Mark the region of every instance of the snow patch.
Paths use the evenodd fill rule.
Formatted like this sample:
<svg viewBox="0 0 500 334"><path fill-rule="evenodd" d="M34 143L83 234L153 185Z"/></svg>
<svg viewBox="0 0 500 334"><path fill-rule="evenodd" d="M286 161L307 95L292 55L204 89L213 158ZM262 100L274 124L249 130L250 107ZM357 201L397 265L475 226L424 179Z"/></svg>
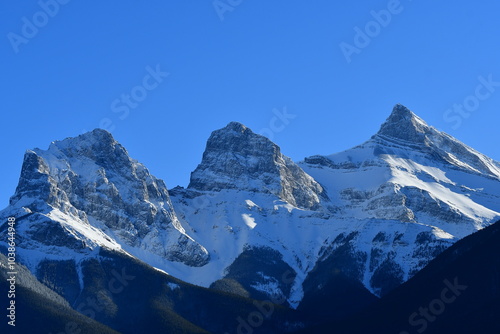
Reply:
<svg viewBox="0 0 500 334"><path fill-rule="evenodd" d="M248 214L242 214L242 218L243 218L245 224L252 230L258 225L255 223L255 219Z"/></svg>

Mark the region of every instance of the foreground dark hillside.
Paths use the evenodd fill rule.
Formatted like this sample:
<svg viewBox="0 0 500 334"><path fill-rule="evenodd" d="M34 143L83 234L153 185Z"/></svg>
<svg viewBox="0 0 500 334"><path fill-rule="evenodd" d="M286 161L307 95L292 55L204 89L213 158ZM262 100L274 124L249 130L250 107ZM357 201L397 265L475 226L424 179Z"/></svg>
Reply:
<svg viewBox="0 0 500 334"><path fill-rule="evenodd" d="M16 265L17 278L15 293L15 327L7 324L10 320L4 316L8 313L5 309L10 304L10 300L7 295L9 288L8 278L6 268L2 266L7 263L7 259L4 255L0 253L0 263L2 264L0 272L0 288L1 294L0 300L2 307L2 320L0 326L0 333L31 333L35 334L42 333L90 333L117 334L119 333L106 326L79 313L71 308L69 304L60 296L42 284L23 266Z"/></svg>

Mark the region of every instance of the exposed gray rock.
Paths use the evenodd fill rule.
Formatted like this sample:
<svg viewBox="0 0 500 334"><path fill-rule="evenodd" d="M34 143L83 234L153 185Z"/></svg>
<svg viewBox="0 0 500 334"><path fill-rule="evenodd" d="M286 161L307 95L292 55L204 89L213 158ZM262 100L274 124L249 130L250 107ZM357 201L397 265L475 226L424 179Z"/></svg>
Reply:
<svg viewBox="0 0 500 334"><path fill-rule="evenodd" d="M38 149L26 151L19 184L10 201L11 207L23 207L34 213L48 214L55 209L83 224L91 226L127 249L128 246L140 249L171 261L183 262L191 266L202 266L208 262L209 254L204 248L187 235L177 218L164 182L151 175L143 165L130 158L126 150L106 131L98 129L77 137L53 142L47 151ZM40 216L39 224L32 224L29 233L32 240L55 246L67 246L74 249L81 249L91 245L80 241L74 244L76 231L69 232L58 223L44 216Z"/></svg>
<svg viewBox="0 0 500 334"><path fill-rule="evenodd" d="M466 169L470 172L479 174L496 179L500 179L500 163L497 162L487 157L449 135L436 129L428 124L403 105L397 104L393 109L393 111L376 135L371 138L387 147L387 142L411 147L412 149L416 149L430 156L438 162L444 162L459 169ZM387 153L391 152L378 152L380 154Z"/></svg>
<svg viewBox="0 0 500 334"><path fill-rule="evenodd" d="M201 191L218 191L222 189L234 189L273 194L292 205L302 208L316 209L320 202L321 198L325 199L326 195L321 187L313 178L308 175L289 158L283 155L278 146L265 137L254 133L248 128L238 122L231 122L224 128L213 132L208 140L202 161L191 175L190 183L188 188Z"/></svg>

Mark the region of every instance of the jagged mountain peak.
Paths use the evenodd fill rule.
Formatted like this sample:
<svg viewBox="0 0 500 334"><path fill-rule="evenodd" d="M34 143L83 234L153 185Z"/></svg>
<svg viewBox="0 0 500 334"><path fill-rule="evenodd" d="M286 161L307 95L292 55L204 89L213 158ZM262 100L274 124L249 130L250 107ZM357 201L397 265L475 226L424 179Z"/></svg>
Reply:
<svg viewBox="0 0 500 334"><path fill-rule="evenodd" d="M275 150L279 152L280 148L267 138L261 135L255 133L249 128L238 122L230 122L226 127L213 131L207 142L206 150L205 153L213 151L217 151L238 154L243 156L258 155L265 155Z"/></svg>
<svg viewBox="0 0 500 334"><path fill-rule="evenodd" d="M117 177L126 179L149 174L146 168L129 157L128 153L124 147L116 141L110 133L101 129L96 129L78 136L52 142L46 150L38 148L26 151L16 193L10 199L11 206L22 199L21 204L26 206L30 202L39 210L47 204L58 207L60 203L60 199L50 195L62 185L72 188L76 182L83 184L103 182L107 184L109 178ZM38 187L32 187L35 179L39 183ZM30 203L30 208L34 208Z"/></svg>
<svg viewBox="0 0 500 334"><path fill-rule="evenodd" d="M222 130L230 130L239 133L245 133L243 132L248 131L252 132L251 129L250 129L243 124L239 122L231 121L233 122L228 123L225 128L221 129Z"/></svg>
<svg viewBox="0 0 500 334"><path fill-rule="evenodd" d="M147 254L171 261L180 262L192 266L200 266L206 264L209 258L208 252L187 234L177 217L164 182L151 174L145 166L130 157L124 147L115 140L109 132L99 129L78 136L53 142L47 150L35 149L26 151L19 183L6 211L23 209L40 217L28 223L33 235L42 235L46 231L37 219L52 225L52 230L59 231L59 236L75 235L86 245L99 245L109 247L120 247L132 254ZM47 240L46 245L53 246L55 241ZM25 247L39 247L35 243Z"/></svg>
<svg viewBox="0 0 500 334"><path fill-rule="evenodd" d="M392 113L382 125L379 131L376 135L409 142L417 143L421 143L425 142L425 135L432 129L427 124L427 123L402 104L396 104L393 109Z"/></svg>
<svg viewBox="0 0 500 334"><path fill-rule="evenodd" d="M397 103L393 108L390 118L392 117L399 118L412 118L417 116L408 108L404 105L399 103Z"/></svg>
<svg viewBox="0 0 500 334"><path fill-rule="evenodd" d="M403 156L406 156L409 151L420 152L426 159L430 159L435 163L442 163L453 166L458 169L480 174L497 179L500 179L500 164L470 147L448 134L440 131L429 125L423 120L403 105L397 104L386 121L381 127L378 133L372 137L372 142L377 144L376 147L378 152L396 154L392 149L388 151L380 147L393 147L395 144L404 149Z"/></svg>
<svg viewBox="0 0 500 334"><path fill-rule="evenodd" d="M188 188L201 191L219 191L225 189L236 189L254 192L273 194L292 205L305 208L312 208L318 205L323 192L321 186L308 175L289 158L283 155L279 147L269 139L252 131L241 123L231 122L227 126L212 133L208 140L202 161L191 175L191 179Z"/></svg>
<svg viewBox="0 0 500 334"><path fill-rule="evenodd" d="M99 128L97 128L91 131L86 132L75 137L69 137L62 140L57 140L52 142L50 147L56 147L60 149L66 149L72 146L89 146L98 144L102 145L111 146L119 145L110 132Z"/></svg>
<svg viewBox="0 0 500 334"><path fill-rule="evenodd" d="M327 189L329 194L336 194L338 200L348 202L344 207L363 217L391 219L410 222L429 221L428 216L439 217L434 224L450 231L452 235L462 236L483 226L496 217L500 211L495 196L500 176L500 164L449 135L432 127L403 105L397 104L378 133L366 142L351 149L327 156L314 156L305 159L301 167ZM461 229L455 229L453 224L458 226L458 222L462 222ZM318 171L326 167L330 172ZM348 176L352 182L344 182ZM478 183L478 175L482 179Z"/></svg>
<svg viewBox="0 0 500 334"><path fill-rule="evenodd" d="M111 158L116 161L117 160L124 164L128 164L131 160L126 149L119 143L115 140L111 133L105 130L97 128L92 131L85 133L75 137L70 137L59 141L55 141L51 143L47 151L37 149L33 150L38 154L43 155L43 151L58 157L63 155L67 157L85 157L95 161L99 164L104 163L107 158Z"/></svg>

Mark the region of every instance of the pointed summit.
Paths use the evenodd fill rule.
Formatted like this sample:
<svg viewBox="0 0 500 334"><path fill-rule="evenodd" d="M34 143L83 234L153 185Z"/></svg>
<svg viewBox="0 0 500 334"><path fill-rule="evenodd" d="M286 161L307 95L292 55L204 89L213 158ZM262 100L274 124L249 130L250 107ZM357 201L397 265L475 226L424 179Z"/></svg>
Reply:
<svg viewBox="0 0 500 334"><path fill-rule="evenodd" d="M123 159L128 160L128 153L123 146L118 143L108 131L96 128L92 131L84 133L75 137L70 137L63 140L51 142L48 151L57 155L64 154L72 157L75 156L85 156L89 158L94 159L99 156L111 156L120 157ZM35 150L37 153L41 150Z"/></svg>
<svg viewBox="0 0 500 334"><path fill-rule="evenodd" d="M431 128L420 118L402 104L396 104L393 109L392 113L382 125L376 136L380 136L416 143L422 143L425 139L425 135Z"/></svg>
<svg viewBox="0 0 500 334"><path fill-rule="evenodd" d="M244 125L238 122L233 122L235 121L231 122L224 128L221 130L230 130L239 133L243 133L248 130L249 131L251 132L251 130Z"/></svg>
<svg viewBox="0 0 500 334"><path fill-rule="evenodd" d="M313 208L317 206L323 191L320 185L308 175L289 158L281 154L280 148L269 139L252 131L241 123L231 122L227 126L212 133L208 140L202 161L191 175L191 179L188 188L200 191L219 191L225 189L236 189L262 193L272 194L293 205L304 208Z"/></svg>
<svg viewBox="0 0 500 334"><path fill-rule="evenodd" d="M376 135L371 138L380 144L385 145L383 142L401 145L426 154L455 167L461 169L465 168L474 173L480 173L497 179L500 178L500 167L498 163L480 153L451 136L429 125L423 120L403 105L397 104L393 109L393 111Z"/></svg>
<svg viewBox="0 0 500 334"><path fill-rule="evenodd" d="M230 122L226 127L212 132L210 137L207 142L207 147L205 153L214 151L225 152L233 152L245 156L251 155L255 153L254 151L256 147L269 148L274 145L270 140L265 137L256 134L250 129L241 123L235 122Z"/></svg>
<svg viewBox="0 0 500 334"><path fill-rule="evenodd" d="M393 112L392 110L391 116L406 117L411 117L416 115L409 109L405 106L401 104L397 103L393 108Z"/></svg>
<svg viewBox="0 0 500 334"><path fill-rule="evenodd" d="M107 131L102 129L97 128L91 131L83 133L75 137L69 137L62 140L57 140L51 143L50 147L56 147L60 149L65 149L74 146L89 146L98 143L102 145L112 146L118 144L111 134Z"/></svg>
<svg viewBox="0 0 500 334"><path fill-rule="evenodd" d="M181 262L189 266L203 266L208 262L210 257L207 251L187 234L177 217L164 182L152 175L146 167L129 156L125 148L115 140L109 132L99 129L87 133L51 143L48 150L34 149L26 152L18 186L10 201L11 207L44 216L44 222L50 219L61 235L72 234L84 242L72 247L82 252L89 247L102 246L124 248L132 255L143 256L156 256L167 261ZM40 241L50 246L66 246L58 239L59 235L54 233L55 237L47 241L44 235L53 234L52 229L48 232L46 225L33 220L33 233L40 236ZM33 244L34 249L39 246Z"/></svg>

